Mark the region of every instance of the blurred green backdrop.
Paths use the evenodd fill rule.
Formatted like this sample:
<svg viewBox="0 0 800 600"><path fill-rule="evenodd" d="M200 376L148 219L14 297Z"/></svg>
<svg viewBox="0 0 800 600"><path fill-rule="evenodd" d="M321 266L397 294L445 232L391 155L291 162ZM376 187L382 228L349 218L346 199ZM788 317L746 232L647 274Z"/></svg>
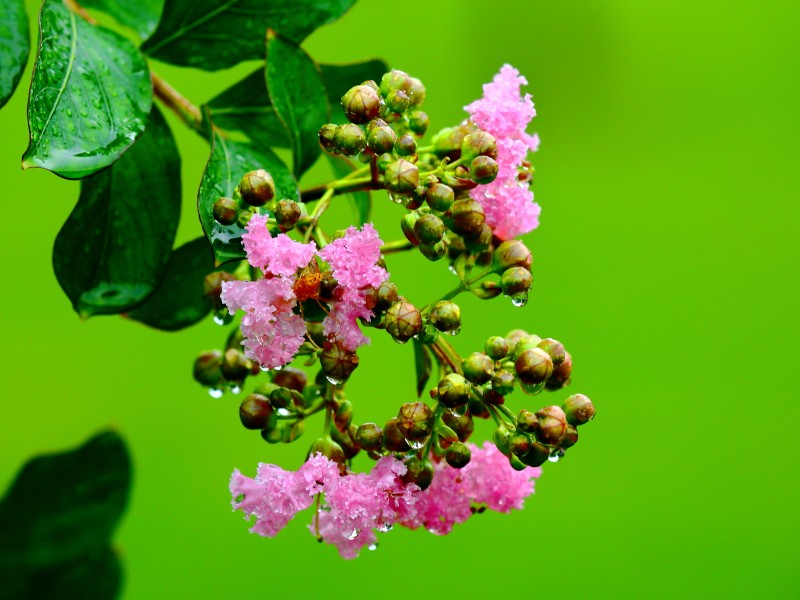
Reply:
<svg viewBox="0 0 800 600"><path fill-rule="evenodd" d="M118 318L78 319L55 281L50 264L53 239L77 200L79 186L42 171L19 171L20 157L26 146L25 104L30 68L14 98L0 113L0 167L9 222L1 239L5 259L2 307L4 393L0 414L0 487L4 490L21 464L34 453L69 448L111 423L131 445L136 471L130 507L115 540L125 562L125 598L276 596L482 597L507 593L554 597L795 597L800 593L798 451L790 430L800 415L793 379L797 354L797 176L800 92L800 4L792 0L763 2L496 0L486 3L361 0L343 19L314 33L304 45L318 61L351 62L378 56L424 80L434 128L454 123L504 61L527 75L539 115L533 125L543 139L536 163L535 195L543 208L541 228L525 238L534 250L535 292L524 310L500 301L463 303L465 328L454 344L464 353L477 349L485 337L518 326L565 341L576 361L572 389L592 396L600 413L565 460L548 466L524 512L476 517L442 540L425 532L398 530L382 535L380 548L347 563L331 547L314 544L302 515L274 541L250 535L240 514L229 511L228 477L235 466L250 474L259 460L296 468L306 445L270 447L238 424L236 397L210 398L189 376L197 351L222 344L223 332L209 320L180 334L164 334ZM411 351L379 335L362 354L362 366L350 387L359 420L385 419L412 396L412 384L386 380L411 376ZM178 244L201 232L193 208L208 148L168 114L183 157L184 209ZM416 255L391 260L389 269L406 294L424 303L451 285L443 265L426 264ZM153 63L153 68L198 104L252 69L252 65L213 75ZM388 240L397 237L397 210L377 196L377 223ZM312 184L326 175L319 169L306 178Z"/></svg>

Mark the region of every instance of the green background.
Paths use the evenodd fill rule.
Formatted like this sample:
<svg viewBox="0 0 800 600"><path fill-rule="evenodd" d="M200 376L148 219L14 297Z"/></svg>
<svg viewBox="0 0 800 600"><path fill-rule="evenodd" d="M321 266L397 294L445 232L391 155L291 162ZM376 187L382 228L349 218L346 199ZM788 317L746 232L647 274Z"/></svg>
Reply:
<svg viewBox="0 0 800 600"><path fill-rule="evenodd" d="M77 199L79 186L40 170L18 170L26 145L25 94L31 71L0 115L0 175L4 190L2 328L3 400L0 409L0 490L30 455L76 445L109 423L126 437L134 454L135 480L130 506L115 539L125 564L125 598L363 595L397 598L518 594L551 597L788 597L800 594L798 452L792 431L800 414L796 390L798 161L800 86L799 6L798 2L604 1L383 2L362 0L343 19L312 34L304 47L324 62L350 62L378 56L422 79L428 87L427 109L436 128L456 122L503 62L510 62L528 77L539 115L531 128L542 136L534 191L543 209L540 228L525 238L534 251L534 292L523 310L505 301L463 301L464 330L454 343L463 354L479 348L486 336L518 327L565 341L577 365L571 389L593 397L599 415L583 432L581 442L559 465L549 464L524 512L476 516L442 540L424 531L397 530L381 536L380 548L349 563L308 535L304 514L273 540L250 535L240 514L230 512L227 481L234 466L251 475L259 460L296 468L306 445L270 447L238 424L236 396L211 399L189 376L197 351L223 344L224 332L209 320L179 334L163 334L117 317L79 321L52 275L52 241ZM412 397L411 350L377 334L349 388L358 421L387 418ZM192 207L208 148L168 114L183 157L184 209L178 244L201 232ZM411 299L425 304L454 283L443 264L425 264L417 254L389 262L394 279ZM197 104L207 100L253 67L212 75L153 63L152 67ZM386 240L398 237L398 208L377 194L377 222ZM538 396L529 407L563 400L562 394ZM305 183L318 183L326 173L316 169Z"/></svg>

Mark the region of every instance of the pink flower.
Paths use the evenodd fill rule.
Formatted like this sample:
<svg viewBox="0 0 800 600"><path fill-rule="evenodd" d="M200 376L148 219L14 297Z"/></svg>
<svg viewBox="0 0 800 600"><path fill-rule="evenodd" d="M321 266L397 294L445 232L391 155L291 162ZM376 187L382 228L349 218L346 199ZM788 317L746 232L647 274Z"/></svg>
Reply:
<svg viewBox="0 0 800 600"><path fill-rule="evenodd" d="M482 205L486 214L486 222L500 239L509 239L530 231L538 227L539 206L533 202L533 195L526 182L519 182L517 172L529 151L537 151L539 144L539 136L528 134L525 130L530 121L536 114L530 94L521 95L520 87L528 82L511 65L504 65L491 83L483 85L484 97L465 107L475 125L493 135L497 141L498 176L492 183L478 186L470 192L470 196Z"/></svg>
<svg viewBox="0 0 800 600"><path fill-rule="evenodd" d="M377 538L373 530L368 529L355 535L345 534L332 517L329 511L321 510L309 526L309 530L316 535L317 526L319 530L319 534L323 541L336 547L343 559L355 559L365 545L370 549L375 549L377 545Z"/></svg>
<svg viewBox="0 0 800 600"><path fill-rule="evenodd" d="M298 269L307 266L316 252L316 245L312 242L305 244L293 240L285 234L281 234L276 237L272 237L266 225L267 217L256 213L251 218L243 235L242 240L248 261L252 266L260 268L266 274L270 275L290 277L294 275Z"/></svg>

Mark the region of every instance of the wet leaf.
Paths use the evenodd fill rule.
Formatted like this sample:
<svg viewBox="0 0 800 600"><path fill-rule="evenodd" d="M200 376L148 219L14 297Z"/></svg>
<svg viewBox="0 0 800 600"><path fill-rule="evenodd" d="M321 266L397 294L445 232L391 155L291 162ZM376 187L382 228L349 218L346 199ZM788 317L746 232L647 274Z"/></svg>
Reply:
<svg viewBox="0 0 800 600"><path fill-rule="evenodd" d="M141 39L147 38L156 29L164 4L164 0L81 0L80 4L85 7L100 10L113 17L121 24L130 28L136 32Z"/></svg>
<svg viewBox="0 0 800 600"><path fill-rule="evenodd" d="M0 504L0 578L3 597L44 600L56 598L69 600L83 598L112 599L119 593L121 579L121 565L108 543L126 507L131 481L131 461L124 441L115 433L108 431L99 434L77 449L61 453L35 457L22 468Z"/></svg>
<svg viewBox="0 0 800 600"><path fill-rule="evenodd" d="M152 102L152 90L148 68L144 59L130 42L119 35L102 27L90 25L67 9L61 0L45 0L40 13L39 48L35 63L28 104L30 143L23 157L23 168L42 167L68 179L82 178L97 172L115 162L144 129Z"/></svg>
<svg viewBox="0 0 800 600"><path fill-rule="evenodd" d="M15 91L27 63L30 48L28 22L23 0L7 0L0 12L0 109L4 106Z"/></svg>
<svg viewBox="0 0 800 600"><path fill-rule="evenodd" d="M79 201L56 238L53 259L56 277L78 313L84 316L120 313L135 307L154 291L162 277L174 240L179 218L181 201L180 158L169 128L158 110L154 107L147 130L127 152L111 167L82 181Z"/></svg>
<svg viewBox="0 0 800 600"><path fill-rule="evenodd" d="M430 355L430 350L424 345L416 339L413 339L415 366L417 384L416 388L418 397L421 397L424 391L432 372L432 361Z"/></svg>
<svg viewBox="0 0 800 600"><path fill-rule="evenodd" d="M265 31L269 28L298 43L317 28L337 19L354 4L355 0L167 0L156 32L142 46L143 51L154 58L169 63L212 71L230 67L242 61L264 57L263 37Z"/></svg>
<svg viewBox="0 0 800 600"><path fill-rule="evenodd" d="M278 116L285 125L292 144L293 158L293 173L298 179L314 162L322 151L317 137L319 128L329 120L329 112L326 90L317 66L301 48L270 30L267 34L267 56L266 75L267 87L272 105Z"/></svg>
<svg viewBox="0 0 800 600"><path fill-rule="evenodd" d="M360 191L358 192L353 192L343 195L351 206L353 210L357 226L361 226L370 220L371 206L371 195L369 191ZM358 166L341 156L334 156L326 154L328 158L335 176L339 179L348 175Z"/></svg>
<svg viewBox="0 0 800 600"><path fill-rule="evenodd" d="M161 330L174 331L193 325L203 319L212 309L211 303L204 293L204 278L214 270L214 258L208 241L204 236L185 244L171 253L164 276L159 286L147 300L131 312L128 316L147 325Z"/></svg>
<svg viewBox="0 0 800 600"><path fill-rule="evenodd" d="M219 131L214 130L210 157L205 170L198 195L198 213L206 236L211 243L217 266L229 261L243 259L245 254L241 244L241 236L245 229L238 224L223 225L215 220L212 212L214 203L221 197L232 198L235 190L242 176L251 170L264 169L272 175L276 188L276 198L299 200L299 193L297 183L283 162L267 146L257 146L243 142L235 142L225 138ZM262 208L259 212L267 212Z"/></svg>
<svg viewBox="0 0 800 600"><path fill-rule="evenodd" d="M371 79L379 83L383 74L389 70L387 64L380 60L374 59L360 63L338 65L328 64L320 64L320 69L326 88L328 99L331 109L331 122L342 124L348 122L341 107L341 98L350 88Z"/></svg>

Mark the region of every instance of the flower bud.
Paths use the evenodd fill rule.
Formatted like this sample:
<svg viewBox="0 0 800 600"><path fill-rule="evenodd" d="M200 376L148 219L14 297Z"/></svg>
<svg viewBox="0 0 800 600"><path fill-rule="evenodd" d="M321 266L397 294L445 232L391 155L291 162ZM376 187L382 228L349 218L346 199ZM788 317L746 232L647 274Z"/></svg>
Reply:
<svg viewBox="0 0 800 600"><path fill-rule="evenodd" d="M432 245L439 241L443 238L445 230L444 224L438 216L429 213L421 216L414 224L414 233L416 238L422 243Z"/></svg>
<svg viewBox="0 0 800 600"><path fill-rule="evenodd" d="M468 133L464 136L461 146L461 157L470 160L478 156L486 156L496 160L497 154L496 139L490 134L481 130Z"/></svg>
<svg viewBox="0 0 800 600"><path fill-rule="evenodd" d="M495 429L493 433L493 441L495 445L501 453L507 456L511 455L510 446L511 435L509 432L503 425Z"/></svg>
<svg viewBox="0 0 800 600"><path fill-rule="evenodd" d="M480 253L489 248L493 239L493 231L488 225L484 224L479 234L475 236L464 237L464 242L465 248L474 254Z"/></svg>
<svg viewBox="0 0 800 600"><path fill-rule="evenodd" d="M517 266L525 268L529 270L532 264L532 256L530 251L520 240L509 240L501 243L495 250L493 256L493 270L499 273L504 271L509 268Z"/></svg>
<svg viewBox="0 0 800 600"><path fill-rule="evenodd" d="M562 440L566 434L567 428L567 418L565 413L559 406L548 406L537 412L536 415L539 421L539 426L535 433L537 440L545 444L552 445L558 445Z"/></svg>
<svg viewBox="0 0 800 600"><path fill-rule="evenodd" d="M371 128L368 137L368 147L377 155L388 153L392 151L397 138L396 134L389 126L384 124L384 125Z"/></svg>
<svg viewBox="0 0 800 600"><path fill-rule="evenodd" d="M397 301L387 310L385 324L386 322L386 330L392 337L396 341L403 343L407 341L419 333L422 328L422 319L419 310L412 304L404 299Z"/></svg>
<svg viewBox="0 0 800 600"><path fill-rule="evenodd" d="M398 427L399 420L396 417L389 420L383 430L382 444L385 449L392 452L407 452L410 448L403 434Z"/></svg>
<svg viewBox="0 0 800 600"><path fill-rule="evenodd" d="M423 326L422 331L418 334L417 339L419 342L425 345L429 345L435 343L439 338L439 332L432 324L428 323Z"/></svg>
<svg viewBox="0 0 800 600"><path fill-rule="evenodd" d="M417 187L419 178L419 171L416 165L404 159L400 159L391 163L386 166L384 178L386 189L392 192L403 195L411 193Z"/></svg>
<svg viewBox="0 0 800 600"><path fill-rule="evenodd" d="M464 359L462 363L462 368L465 378L474 384L480 385L489 381L494 374L494 368L492 360L485 354L478 352L473 352Z"/></svg>
<svg viewBox="0 0 800 600"><path fill-rule="evenodd" d="M287 231L293 229L300 218L302 213L300 206L295 202L291 200L283 199L276 204L274 212L275 218L278 224L283 231Z"/></svg>
<svg viewBox="0 0 800 600"><path fill-rule="evenodd" d="M515 455L520 457L525 455L530 449L534 440L527 435L518 433L511 436L509 443L510 450Z"/></svg>
<svg viewBox="0 0 800 600"><path fill-rule="evenodd" d="M271 423L265 428L261 430L261 436L263 440L271 444L281 443L283 441L286 431L283 423L275 422L277 423Z"/></svg>
<svg viewBox="0 0 800 600"><path fill-rule="evenodd" d="M565 449L574 446L578 441L579 436L577 428L573 424L568 424L565 436L560 443L560 447Z"/></svg>
<svg viewBox="0 0 800 600"><path fill-rule="evenodd" d="M250 374L253 365L251 361L245 357L243 353L237 349L229 348L225 353L220 368L221 375L228 381L237 382L243 381L246 376Z"/></svg>
<svg viewBox="0 0 800 600"><path fill-rule="evenodd" d="M401 482L407 485L412 483L417 485L422 490L427 489L432 483L434 475L433 467L428 460L420 460L415 455L405 461L407 472L401 478Z"/></svg>
<svg viewBox="0 0 800 600"><path fill-rule="evenodd" d="M452 207L454 200L454 191L450 186L440 183L436 183L426 190L426 201L431 209L438 212L446 212Z"/></svg>
<svg viewBox="0 0 800 600"><path fill-rule="evenodd" d="M483 391L482 397L482 401L487 405L501 405L505 403L505 398L492 389L488 389Z"/></svg>
<svg viewBox="0 0 800 600"><path fill-rule="evenodd" d="M520 354L526 350L536 348L541 341L541 337L534 335L525 335L522 337L517 339L517 340L513 347L512 357L515 361L519 356Z"/></svg>
<svg viewBox="0 0 800 600"><path fill-rule="evenodd" d="M253 393L269 398L274 390L279 389L279 386L271 382L262 381L255 388Z"/></svg>
<svg viewBox="0 0 800 600"><path fill-rule="evenodd" d="M527 349L519 355L515 362L515 372L520 381L525 384L534 385L544 382L552 373L553 369L552 361L547 353L539 348Z"/></svg>
<svg viewBox="0 0 800 600"><path fill-rule="evenodd" d="M341 153L347 156L353 156L359 153L366 145L366 137L362 128L355 124L351 123L347 123L336 127L334 139L336 147Z"/></svg>
<svg viewBox="0 0 800 600"><path fill-rule="evenodd" d="M446 255L447 251L446 245L442 241L431 244L421 244L418 246L421 253L424 257L431 261L436 261L441 259Z"/></svg>
<svg viewBox="0 0 800 600"><path fill-rule="evenodd" d="M408 90L413 106L417 107L422 105L426 96L426 89L423 83L417 78L413 77L409 77L409 86Z"/></svg>
<svg viewBox="0 0 800 600"><path fill-rule="evenodd" d="M509 351L509 346L507 341L502 336L492 336L486 340L484 349L485 353L493 360L499 360L505 357Z"/></svg>
<svg viewBox="0 0 800 600"><path fill-rule="evenodd" d="M501 285L504 295L515 297L527 293L532 284L532 276L530 271L522 267L511 267L503 272L501 279Z"/></svg>
<svg viewBox="0 0 800 600"><path fill-rule="evenodd" d="M423 440L429 437L433 430L434 416L430 408L423 402L404 403L400 409L397 417L398 421L397 426L406 439L410 441L418 441Z"/></svg>
<svg viewBox="0 0 800 600"><path fill-rule="evenodd" d="M364 85L369 87L375 91L376 93L380 94L380 88L378 84L373 80L369 80L362 82L361 86L362 85Z"/></svg>
<svg viewBox="0 0 800 600"><path fill-rule="evenodd" d="M517 417L517 430L527 434L535 433L539 426L539 421L535 413L522 409Z"/></svg>
<svg viewBox="0 0 800 600"><path fill-rule="evenodd" d="M470 164L470 177L475 183L482 184L486 184L490 183L496 179L498 172L498 164L494 159L488 156L477 156Z"/></svg>
<svg viewBox="0 0 800 600"><path fill-rule="evenodd" d="M222 303L221 299L222 283L228 281L235 281L236 277L232 274L225 271L213 271L204 278L203 287L204 296L209 300L214 310L223 310L228 313L227 307Z"/></svg>
<svg viewBox="0 0 800 600"><path fill-rule="evenodd" d="M589 398L582 394L574 394L567 399L562 406L564 412L567 420L571 424L577 426L584 424L593 419L595 415L595 409L593 404Z"/></svg>
<svg viewBox="0 0 800 600"><path fill-rule="evenodd" d="M449 217L449 221L448 226L454 233L465 236L474 236L480 234L483 228L485 221L485 214L481 205L472 199L456 200L448 213Z"/></svg>
<svg viewBox="0 0 800 600"><path fill-rule="evenodd" d="M394 69L383 75L380 84L380 92L385 98L389 95L391 91L398 90L407 91L411 89L411 83L409 75L403 71Z"/></svg>
<svg viewBox="0 0 800 600"><path fill-rule="evenodd" d="M405 237L411 244L416 246L420 244L420 240L416 236L414 229L416 222L420 217L419 213L415 211L412 211L405 214L401 217L401 229Z"/></svg>
<svg viewBox="0 0 800 600"><path fill-rule="evenodd" d="M270 393L269 398L272 407L276 409L289 409L289 407L293 406L294 398L290 389L281 387L278 387Z"/></svg>
<svg viewBox="0 0 800 600"><path fill-rule="evenodd" d="M498 394L504 396L513 392L516 379L511 372L503 370L498 370L491 379L492 390Z"/></svg>
<svg viewBox="0 0 800 600"><path fill-rule="evenodd" d="M394 151L399 156L411 156L415 154L417 148L417 144L413 137L408 134L404 134L397 139L394 145Z"/></svg>
<svg viewBox="0 0 800 600"><path fill-rule="evenodd" d="M308 379L307 374L303 370L296 368L287 366L278 371L275 371L272 380L273 384L282 387L302 393L307 383Z"/></svg>
<svg viewBox="0 0 800 600"><path fill-rule="evenodd" d="M458 437L459 441L463 442L467 441L474 431L474 422L471 413L467 412L460 416L454 415L451 411L446 411L442 416L442 421L448 426L455 431Z"/></svg>
<svg viewBox="0 0 800 600"><path fill-rule="evenodd" d="M215 220L222 225L230 225L236 222L239 214L239 203L230 198L220 197L214 204L212 208L212 213Z"/></svg>
<svg viewBox="0 0 800 600"><path fill-rule="evenodd" d="M456 408L465 405L468 401L470 394L471 387L468 381L462 376L456 373L450 373L440 380L437 387L438 399L441 404L448 408Z"/></svg>
<svg viewBox="0 0 800 600"><path fill-rule="evenodd" d="M253 430L267 428L269 419L273 413L273 409L268 399L262 395L253 393L246 397L240 406L239 410L240 420L245 428Z"/></svg>
<svg viewBox="0 0 800 600"><path fill-rule="evenodd" d="M461 316L460 307L452 301L444 301L436 302L432 308L429 318L431 322L439 331L446 332L454 332L460 329L461 323Z"/></svg>
<svg viewBox="0 0 800 600"><path fill-rule="evenodd" d="M555 369L562 364L566 358L566 349L562 343L552 338L545 338L536 346L546 351L551 358Z"/></svg>
<svg viewBox="0 0 800 600"><path fill-rule="evenodd" d="M312 456L318 453L321 454L330 460L340 465L340 467L344 465L345 459L345 455L342 447L328 436L319 438L313 442L309 450L309 456Z"/></svg>
<svg viewBox="0 0 800 600"><path fill-rule="evenodd" d="M449 447L445 453L445 459L450 466L457 469L460 469L466 466L471 460L471 451L466 445L460 442L455 442Z"/></svg>
<svg viewBox="0 0 800 600"><path fill-rule="evenodd" d="M424 135L428 128L430 123L428 115L422 111L414 111L409 116L409 129L414 133L420 136Z"/></svg>
<svg viewBox="0 0 800 600"><path fill-rule="evenodd" d="M353 411L352 404L349 400L341 401L336 408L333 415L333 420L335 428L342 432L346 432L352 421Z"/></svg>
<svg viewBox="0 0 800 600"><path fill-rule="evenodd" d="M258 207L263 206L275 197L275 185L272 176L262 168L258 170L249 172L243 176L238 185L239 192L243 200L252 206Z"/></svg>
<svg viewBox="0 0 800 600"><path fill-rule="evenodd" d="M325 124L320 129L318 134L320 143L326 152L334 152L336 148L335 139L335 134L337 126L334 124Z"/></svg>
<svg viewBox="0 0 800 600"><path fill-rule="evenodd" d="M349 427L345 427L343 431L341 431L336 427L332 427L330 433L332 440L342 447L346 460L351 459L359 453L360 449L355 442L354 437L357 428L351 424Z"/></svg>
<svg viewBox="0 0 800 600"><path fill-rule="evenodd" d="M377 424L373 423L365 423L357 428L354 439L357 445L362 449L368 452L380 449L382 441L383 432Z"/></svg>
<svg viewBox="0 0 800 600"><path fill-rule="evenodd" d="M396 89L391 91L390 91L386 97L386 106L392 113L402 113L408 109L411 104L411 100L409 94L403 90Z"/></svg>
<svg viewBox="0 0 800 600"><path fill-rule="evenodd" d="M490 413L486 403L482 398L479 398L475 395L469 395L468 406L469 413L474 418L486 419L487 420L491 417L491 413Z"/></svg>
<svg viewBox="0 0 800 600"><path fill-rule="evenodd" d="M372 87L362 84L351 88L341 99L341 104L344 110L346 118L354 124L363 124L378 116L381 108L381 103L379 95Z"/></svg>
<svg viewBox="0 0 800 600"><path fill-rule="evenodd" d="M440 157L448 157L454 160L460 156L462 142L468 130L465 126L461 125L456 127L442 129L432 138L433 152Z"/></svg>
<svg viewBox="0 0 800 600"><path fill-rule="evenodd" d="M566 351L564 361L559 366L555 367L552 375L546 382L546 388L549 390L556 390L561 389L569 384L572 370L572 359L570 354Z"/></svg>
<svg viewBox="0 0 800 600"><path fill-rule="evenodd" d="M513 329L504 337L509 345L509 350L512 354L515 350L516 345L521 339L531 336L527 331L520 329Z"/></svg>
<svg viewBox="0 0 800 600"><path fill-rule="evenodd" d="M347 350L338 343L329 343L323 350L319 356L320 363L327 380L334 385L340 385L349 379L354 370L358 367L359 361L358 356L353 352Z"/></svg>
<svg viewBox="0 0 800 600"><path fill-rule="evenodd" d="M392 283L387 280L382 283L377 290L376 297L376 304L375 308L380 311L384 311L390 307L398 298L398 292L396 284Z"/></svg>
<svg viewBox="0 0 800 600"><path fill-rule="evenodd" d="M546 446L538 442L534 442L526 454L520 458L525 465L532 467L539 467L546 462L550 454L550 449Z"/></svg>

